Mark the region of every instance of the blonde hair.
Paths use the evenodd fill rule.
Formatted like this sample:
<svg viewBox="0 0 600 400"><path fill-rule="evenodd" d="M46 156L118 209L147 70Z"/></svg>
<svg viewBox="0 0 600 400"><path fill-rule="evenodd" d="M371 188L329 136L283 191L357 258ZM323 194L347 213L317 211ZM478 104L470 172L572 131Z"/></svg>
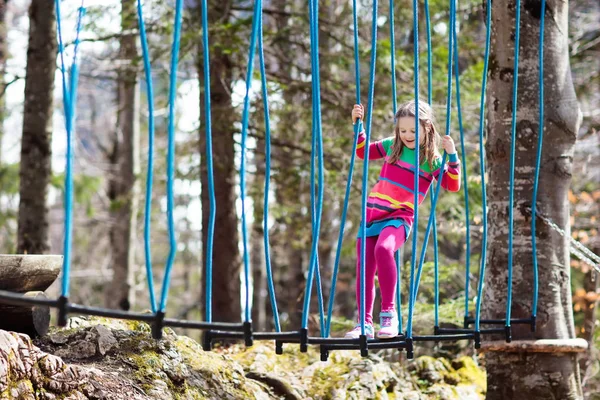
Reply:
<svg viewBox="0 0 600 400"><path fill-rule="evenodd" d="M433 162L439 155L439 150L440 136L435 125L435 121L432 108L427 102L419 100L419 110L420 136L424 134L425 136L424 144L419 146L420 151L419 156L420 163L427 161L430 168L433 168ZM405 146L400 137L400 133L398 125L399 118L408 117L415 118L415 101L413 100L400 104L394 117L395 125L394 130L395 138L392 147L392 153L388 158L387 162L394 163L398 161Z"/></svg>

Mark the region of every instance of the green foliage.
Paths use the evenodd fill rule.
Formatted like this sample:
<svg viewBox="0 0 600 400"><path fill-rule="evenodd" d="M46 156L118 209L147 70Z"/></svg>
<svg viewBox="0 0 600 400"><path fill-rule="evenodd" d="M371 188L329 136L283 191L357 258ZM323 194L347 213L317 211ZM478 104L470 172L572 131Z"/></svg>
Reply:
<svg viewBox="0 0 600 400"><path fill-rule="evenodd" d="M14 163L12 164L0 164L0 193L7 195L15 195L19 193L19 163Z"/></svg>
<svg viewBox="0 0 600 400"><path fill-rule="evenodd" d="M93 200L98 193L103 182L102 177L81 174L77 174L73 180L73 191L75 204L83 206L85 208L87 217L92 217L95 213ZM51 178L50 184L54 187L64 192L64 174L54 174Z"/></svg>

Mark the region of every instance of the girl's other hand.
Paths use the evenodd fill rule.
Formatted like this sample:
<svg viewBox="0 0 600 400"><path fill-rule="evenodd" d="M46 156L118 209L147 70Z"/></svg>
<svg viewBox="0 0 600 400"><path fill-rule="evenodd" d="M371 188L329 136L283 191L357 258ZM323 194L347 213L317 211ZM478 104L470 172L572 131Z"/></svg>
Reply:
<svg viewBox="0 0 600 400"><path fill-rule="evenodd" d="M442 145L447 154L455 154L456 150L454 142L452 138L448 135L444 135L442 139Z"/></svg>
<svg viewBox="0 0 600 400"><path fill-rule="evenodd" d="M358 119L362 120L364 116L364 108L362 105L356 104L355 104L352 110L352 123L355 124L357 120Z"/></svg>

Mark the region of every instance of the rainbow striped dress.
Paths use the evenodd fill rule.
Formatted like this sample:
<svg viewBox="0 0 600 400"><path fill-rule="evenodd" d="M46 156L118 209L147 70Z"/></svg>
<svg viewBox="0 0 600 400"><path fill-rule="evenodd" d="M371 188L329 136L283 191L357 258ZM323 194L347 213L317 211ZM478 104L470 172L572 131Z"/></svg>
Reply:
<svg viewBox="0 0 600 400"><path fill-rule="evenodd" d="M369 144L369 160L386 158L381 170L379 178L369 195L367 200L366 221L366 237L378 236L383 229L389 226L397 227L404 226L408 238L414 219L414 194L415 150L404 147L398 162L388 164L387 159L391 154L394 136ZM419 205L422 203L434 179L439 179L441 170L442 158L438 156L433 162L433 170L426 161L421 164L419 170ZM451 154L442 174L441 186L449 191L456 192L460 189L460 163L456 154ZM356 154L360 159L364 159L366 136L362 131L359 136ZM361 233L359 228L359 238Z"/></svg>

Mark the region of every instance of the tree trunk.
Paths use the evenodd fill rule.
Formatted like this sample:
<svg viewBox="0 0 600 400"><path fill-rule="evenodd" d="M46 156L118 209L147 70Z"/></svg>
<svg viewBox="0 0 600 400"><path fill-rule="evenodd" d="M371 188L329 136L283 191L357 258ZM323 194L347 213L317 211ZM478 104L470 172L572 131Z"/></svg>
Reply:
<svg viewBox="0 0 600 400"><path fill-rule="evenodd" d="M267 301L268 293L266 277L266 269L264 249L264 231L263 227L264 211L263 205L264 201L265 158L264 156L265 148L265 139L258 139L254 160L256 172L251 183L252 188L250 194L252 198L254 210L254 219L251 234L251 260L253 279L253 305L252 312L253 328L257 331L265 331L267 322Z"/></svg>
<svg viewBox="0 0 600 400"><path fill-rule="evenodd" d="M531 333L528 325L513 325L513 339L571 339L575 337L571 305L569 254L569 207L567 196L571 178L572 155L580 120L580 113L572 82L569 61L567 27L568 3L552 0L547 3L544 56L545 76L545 127L537 210L568 232L564 238L538 219L536 236L540 287L537 318L537 332ZM502 0L493 2L492 49L487 93L488 131L487 151L489 178L488 194L489 214L488 253L483 315L487 318L504 318L507 298L508 226L510 146L515 20L515 0ZM514 222L514 257L512 318L527 318L531 316L533 290L530 217L526 209L531 203L538 132L538 55L540 3L524 3L522 11L516 150ZM517 355L504 352L492 352L487 354L488 399L577 399L582 397L578 365L575 354L566 352L551 354L533 352Z"/></svg>
<svg viewBox="0 0 600 400"><path fill-rule="evenodd" d="M240 281L241 263L239 247L238 222L236 206L236 177L234 139L236 113L232 104L231 94L233 90L232 58L223 50L229 49L231 38L211 30L210 43L219 43L219 46L211 46L210 63L210 91L212 126L212 146L216 207L212 262L213 268L212 311L213 320L223 322L239 322L241 313L240 294ZM205 116L203 112L200 117L201 126L199 138L200 153L202 158L201 171L202 235L204 265L203 270L203 292L205 288L208 234L210 210L208 171L206 160L206 145ZM223 3L209 2L209 25L213 27L215 23L226 24L231 16L228 5ZM200 79L201 88L205 87L202 56L199 56L197 68ZM205 110L204 91L201 89L200 98L201 110ZM197 54L202 55L202 41L200 41ZM198 7L196 16L201 17L201 11Z"/></svg>
<svg viewBox="0 0 600 400"><path fill-rule="evenodd" d="M131 307L130 294L133 283L134 252L136 217L138 207L139 187L136 177L139 172L139 92L137 88L137 72L134 64L137 57L136 38L135 34L122 34L120 41L120 57L122 64L118 77L117 102L118 106L117 123L117 131L114 139L111 157L112 171L109 183L109 196L111 203L111 214L112 224L110 230L113 275L111 284L107 285L105 292L105 307L127 310ZM131 32L136 28L135 9L135 2L130 0L122 0L121 23L122 32Z"/></svg>
<svg viewBox="0 0 600 400"><path fill-rule="evenodd" d="M6 71L7 49L7 44L6 39L7 39L6 12L8 0L0 0L0 83L2 81L0 97L0 122L4 121L5 113L5 100L6 84L4 80ZM2 142L4 134L3 124L0 123L0 166L2 163Z"/></svg>
<svg viewBox="0 0 600 400"><path fill-rule="evenodd" d="M44 0L32 0L29 10L30 21L24 101L22 144L21 148L18 231L18 253L41 254L49 249L48 238L48 209L46 205L48 184L51 176L51 147L52 97L57 46L54 3Z"/></svg>

